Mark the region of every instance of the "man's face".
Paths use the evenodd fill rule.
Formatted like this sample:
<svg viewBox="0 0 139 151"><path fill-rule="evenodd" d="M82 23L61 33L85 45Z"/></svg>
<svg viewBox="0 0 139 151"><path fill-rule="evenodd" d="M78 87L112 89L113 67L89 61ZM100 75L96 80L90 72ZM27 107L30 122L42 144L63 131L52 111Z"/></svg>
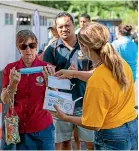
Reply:
<svg viewBox="0 0 139 151"><path fill-rule="evenodd" d="M59 18L56 20L56 25L59 36L63 39L67 39L73 36L74 34L74 26L72 22L68 16L63 17Z"/></svg>
<svg viewBox="0 0 139 151"><path fill-rule="evenodd" d="M79 22L80 20L80 28L82 28L86 23L90 22L89 19L88 19L84 17L80 17Z"/></svg>

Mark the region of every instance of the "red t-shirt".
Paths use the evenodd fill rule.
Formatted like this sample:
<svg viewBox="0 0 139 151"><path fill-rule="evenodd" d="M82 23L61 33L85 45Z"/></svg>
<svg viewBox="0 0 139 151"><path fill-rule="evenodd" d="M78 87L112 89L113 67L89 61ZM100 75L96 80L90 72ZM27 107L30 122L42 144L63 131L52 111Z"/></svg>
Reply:
<svg viewBox="0 0 139 151"><path fill-rule="evenodd" d="M46 110L43 109L43 105L46 87L46 84L42 73L36 73L34 74L25 74L21 75L21 79L19 83L17 88L17 92L15 96L15 112L19 117L20 118L19 125L19 129L20 133L25 133L36 132L42 130L46 128L51 124L53 123L51 113ZM7 87L9 83L9 79L10 69L12 69L14 67L18 70L21 68L25 68L25 67L21 58L20 60L13 63L8 64L5 68L3 74L3 83L2 87L5 88ZM47 63L43 61L40 61L37 56L32 64L32 67L43 66L47 66ZM7 116L11 115L11 110L9 109Z"/></svg>

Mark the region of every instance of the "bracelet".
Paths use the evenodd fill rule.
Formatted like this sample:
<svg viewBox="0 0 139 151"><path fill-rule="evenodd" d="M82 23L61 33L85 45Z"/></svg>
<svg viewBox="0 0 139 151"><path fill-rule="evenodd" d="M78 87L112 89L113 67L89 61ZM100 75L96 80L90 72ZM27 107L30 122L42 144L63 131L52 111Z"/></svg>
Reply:
<svg viewBox="0 0 139 151"><path fill-rule="evenodd" d="M11 93L16 94L17 89L11 89L9 84L7 87L7 92L10 96Z"/></svg>

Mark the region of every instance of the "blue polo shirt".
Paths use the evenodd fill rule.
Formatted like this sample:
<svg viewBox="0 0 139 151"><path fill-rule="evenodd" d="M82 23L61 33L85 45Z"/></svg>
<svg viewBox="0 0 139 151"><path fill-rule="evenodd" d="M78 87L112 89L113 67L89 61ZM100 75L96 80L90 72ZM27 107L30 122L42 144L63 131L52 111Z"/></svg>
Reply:
<svg viewBox="0 0 139 151"><path fill-rule="evenodd" d="M130 39L131 38L127 36L123 36L121 37L117 40L115 40L112 44L115 49L116 50L117 50L121 57L128 63L132 70L134 81L136 80L137 68L137 62L138 48L135 42L134 42Z"/></svg>
<svg viewBox="0 0 139 151"><path fill-rule="evenodd" d="M44 54L44 56L43 60L52 64L56 66L56 71L63 69L68 69L74 60L75 66L79 71L85 71L89 70L92 64L92 62L88 60L88 58L81 59L80 54L81 51L79 46L78 42L75 44L72 50L69 50L63 43L61 39L60 37L58 40L48 47ZM71 79L71 83L75 84L75 85L72 90L68 91L63 91L65 92L72 93L73 100L78 99L76 98L83 97L84 95L86 86L86 82L84 82L78 79L74 78L75 79ZM77 113L79 108L79 112L80 112L82 107L83 101L83 99L77 101L75 105L75 112L73 112L79 114L81 113Z"/></svg>

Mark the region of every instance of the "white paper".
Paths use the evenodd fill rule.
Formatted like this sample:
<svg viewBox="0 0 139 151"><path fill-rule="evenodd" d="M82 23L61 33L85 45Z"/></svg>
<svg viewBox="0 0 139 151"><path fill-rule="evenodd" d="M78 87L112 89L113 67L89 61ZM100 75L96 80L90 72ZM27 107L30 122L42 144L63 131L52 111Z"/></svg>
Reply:
<svg viewBox="0 0 139 151"><path fill-rule="evenodd" d="M71 83L69 79L58 79L57 77L53 76L48 76L48 87L54 88L67 90L71 90Z"/></svg>
<svg viewBox="0 0 139 151"><path fill-rule="evenodd" d="M72 99L72 94L68 93L67 93L56 91L51 90L47 89L45 95L44 103L43 108L44 109L46 109L52 111L56 111L54 107L53 106L54 104L58 105L58 106L64 113L68 114L73 115L74 107L75 107L75 103Z"/></svg>

